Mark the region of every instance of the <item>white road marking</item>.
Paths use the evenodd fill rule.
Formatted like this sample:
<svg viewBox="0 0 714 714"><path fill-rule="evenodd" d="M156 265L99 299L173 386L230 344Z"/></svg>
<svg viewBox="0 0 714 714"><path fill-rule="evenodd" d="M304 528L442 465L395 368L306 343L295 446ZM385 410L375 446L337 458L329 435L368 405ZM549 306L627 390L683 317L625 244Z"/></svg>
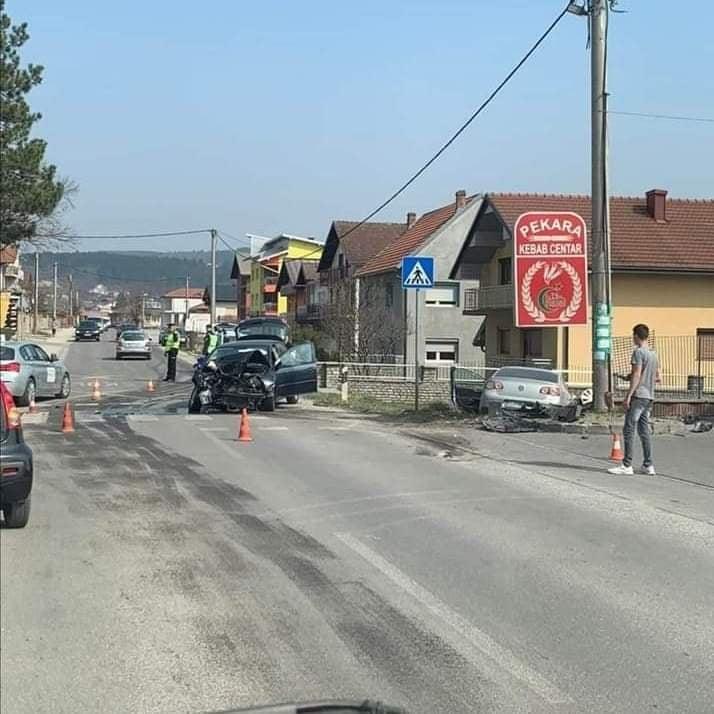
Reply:
<svg viewBox="0 0 714 714"><path fill-rule="evenodd" d="M318 431L349 431L353 430L349 427L337 426L320 426L322 427L318 427Z"/></svg>
<svg viewBox="0 0 714 714"><path fill-rule="evenodd" d="M208 429L200 428L200 431L205 434L205 436L231 456L232 459L241 458L240 452L236 447L232 445L238 443L235 441L229 441L219 438Z"/></svg>
<svg viewBox="0 0 714 714"><path fill-rule="evenodd" d="M105 417L101 414L75 414L75 423L94 423L104 421Z"/></svg>
<svg viewBox="0 0 714 714"><path fill-rule="evenodd" d="M23 425L28 424L46 424L49 415L48 412L42 412L33 414L27 413L21 414L21 422Z"/></svg>
<svg viewBox="0 0 714 714"><path fill-rule="evenodd" d="M227 427L202 427L199 429L203 432L222 432L229 431L231 430Z"/></svg>
<svg viewBox="0 0 714 714"><path fill-rule="evenodd" d="M192 421L212 421L212 415L200 414L186 414L184 417L185 420Z"/></svg>
<svg viewBox="0 0 714 714"><path fill-rule="evenodd" d="M284 426L267 426L261 428L261 431L288 431L290 427Z"/></svg>
<svg viewBox="0 0 714 714"><path fill-rule="evenodd" d="M472 649L472 659L478 668L480 658L473 653L473 649L484 655L547 701L552 704L571 703L571 699L548 680L519 659L509 650L499 644L490 636L453 610L446 604L376 552L348 533L335 533L336 537L439 619L451 627Z"/></svg>
<svg viewBox="0 0 714 714"><path fill-rule="evenodd" d="M134 422L154 422L159 421L159 417L155 415L133 414L127 415L127 421Z"/></svg>

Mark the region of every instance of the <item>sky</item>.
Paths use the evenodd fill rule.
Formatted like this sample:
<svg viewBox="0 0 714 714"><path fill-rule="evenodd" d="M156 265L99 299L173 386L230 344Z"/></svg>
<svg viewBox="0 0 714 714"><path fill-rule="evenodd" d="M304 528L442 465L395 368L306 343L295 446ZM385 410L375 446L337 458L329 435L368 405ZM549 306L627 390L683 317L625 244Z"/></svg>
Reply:
<svg viewBox="0 0 714 714"><path fill-rule="evenodd" d="M477 107L562 9L561 0L361 0L357 3L316 0L205 0L125 0L118 2L87 0L7 0L6 7L14 21L27 21L31 38L23 49L23 60L45 65L44 83L30 94L31 106L44 115L35 132L48 141L47 158L80 186L68 223L79 234L145 233L214 227L242 241L245 234L273 235L284 232L325 238L332 219L361 219L410 176ZM589 60L585 19L568 14L505 90L425 175L377 217L402 222L408 210L420 213L453 200L455 190L528 192L590 193ZM610 109L622 111L714 117L714 4L706 0L619 0L626 13L611 16L609 52ZM619 195L643 195L648 188L666 188L672 197L714 197L714 124L612 115L610 145L611 191ZM99 240L79 242L79 249L189 250L207 247L208 237L202 235L133 241Z"/></svg>

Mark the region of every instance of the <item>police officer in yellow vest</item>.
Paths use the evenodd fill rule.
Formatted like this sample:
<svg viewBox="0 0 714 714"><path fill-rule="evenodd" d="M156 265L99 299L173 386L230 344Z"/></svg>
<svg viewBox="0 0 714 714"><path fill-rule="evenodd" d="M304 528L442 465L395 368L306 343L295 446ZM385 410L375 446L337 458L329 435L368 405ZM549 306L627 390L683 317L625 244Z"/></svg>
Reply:
<svg viewBox="0 0 714 714"><path fill-rule="evenodd" d="M167 372L164 381L176 382L176 364L180 343L180 336L174 323L168 324L168 331L165 338L164 347L164 351L167 357Z"/></svg>
<svg viewBox="0 0 714 714"><path fill-rule="evenodd" d="M203 347L203 354L207 356L210 354L218 347L219 341L218 335L214 331L212 325L208 324L206 328L206 334L204 338Z"/></svg>

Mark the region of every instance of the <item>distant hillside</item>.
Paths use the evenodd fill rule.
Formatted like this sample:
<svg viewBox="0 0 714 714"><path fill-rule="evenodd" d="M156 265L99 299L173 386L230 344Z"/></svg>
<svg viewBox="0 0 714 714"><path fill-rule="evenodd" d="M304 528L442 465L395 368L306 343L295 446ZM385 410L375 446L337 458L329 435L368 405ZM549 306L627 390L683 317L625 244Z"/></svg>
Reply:
<svg viewBox="0 0 714 714"><path fill-rule="evenodd" d="M112 290L159 295L171 289L185 285L187 274L193 287L206 287L210 282L210 253L206 251L178 252L172 253L144 251L94 251L86 252L41 253L40 261L40 280L52 280L52 262L58 262L58 279L65 284L70 273L76 288L85 292L101 284ZM217 255L217 280L218 284L229 282L234 253L220 250ZM34 258L32 254L24 253L21 258L24 271L34 271Z"/></svg>

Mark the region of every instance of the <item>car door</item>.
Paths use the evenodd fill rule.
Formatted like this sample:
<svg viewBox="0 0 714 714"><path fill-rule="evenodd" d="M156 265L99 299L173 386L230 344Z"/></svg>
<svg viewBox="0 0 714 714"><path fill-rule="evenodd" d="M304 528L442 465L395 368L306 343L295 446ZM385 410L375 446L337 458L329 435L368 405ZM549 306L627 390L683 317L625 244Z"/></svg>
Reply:
<svg viewBox="0 0 714 714"><path fill-rule="evenodd" d="M47 382L46 377L40 357L36 351L34 345L30 344L24 344L19 349L19 353L28 371L28 379L30 376L34 380L36 392L38 396L46 394L47 388Z"/></svg>
<svg viewBox="0 0 714 714"><path fill-rule="evenodd" d="M285 351L280 357L276 368L275 391L277 396L282 397L315 392L317 391L317 369L314 345L310 342L306 342L294 346Z"/></svg>
<svg viewBox="0 0 714 714"><path fill-rule="evenodd" d="M32 345L37 359L38 371L43 372L44 382L45 394L50 395L56 394L60 388L62 370L60 364L52 362L49 356L43 348L38 345Z"/></svg>

